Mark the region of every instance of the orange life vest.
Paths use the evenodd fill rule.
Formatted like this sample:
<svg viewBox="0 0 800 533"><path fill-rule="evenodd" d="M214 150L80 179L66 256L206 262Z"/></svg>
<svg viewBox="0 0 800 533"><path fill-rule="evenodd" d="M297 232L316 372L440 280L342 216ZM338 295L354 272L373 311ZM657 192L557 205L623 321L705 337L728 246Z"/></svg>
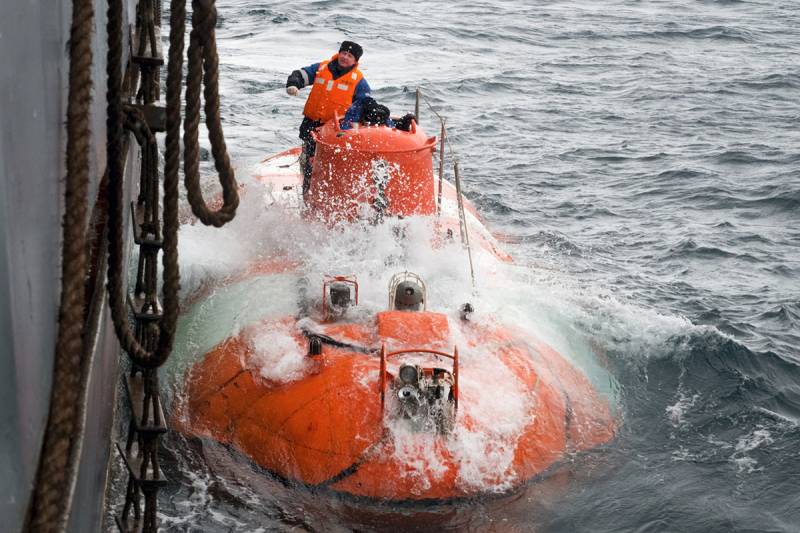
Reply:
<svg viewBox="0 0 800 533"><path fill-rule="evenodd" d="M324 123L332 119L337 112L342 118L352 102L353 97L357 84L364 78L358 67L357 63L350 71L336 79L327 67L330 62L338 59L338 53L329 60L321 62L314 79L312 88L303 112L305 116Z"/></svg>

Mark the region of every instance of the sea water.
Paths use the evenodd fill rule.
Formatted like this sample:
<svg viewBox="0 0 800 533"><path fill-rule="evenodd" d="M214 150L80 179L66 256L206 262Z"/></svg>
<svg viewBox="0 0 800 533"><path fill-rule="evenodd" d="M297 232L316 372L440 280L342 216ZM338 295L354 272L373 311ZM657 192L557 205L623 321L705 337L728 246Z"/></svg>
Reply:
<svg viewBox="0 0 800 533"><path fill-rule="evenodd" d="M176 434L167 438L165 467L172 482L161 495L160 518L167 529L179 531L386 530L426 528L479 531L796 531L800 522L800 383L800 291L797 280L800 269L800 98L800 3L737 0L654 2L519 1L370 3L328 0L296 3L231 1L218 5L221 97L226 139L240 180L263 157L295 145L304 99L285 95L285 79L292 70L331 57L342 39L356 40L366 49L360 65L377 99L398 115L413 111L416 86L447 121L449 142L458 158L465 191L516 261L512 266L478 258L476 298L461 247L432 251L423 245L424 222L413 222L406 243L396 240L389 227L350 229L332 239L304 224L286 224L245 195L238 220L219 232L188 225L180 230L184 296L203 290L211 297L187 302L179 333L181 344L169 366L171 393L178 396L184 368L221 339L256 320L297 312L293 273L230 283L245 262L268 257L287 242L303 244L306 276L318 284L323 273L359 273L366 310L382 307L392 267L414 269L428 281L431 301L445 309L473 299L477 312L518 320L579 364L614 399L622 425L609 446L573 458L557 475L507 496L418 509L358 505L286 487L221 446L187 442ZM438 134L438 122L423 101L419 120L431 135ZM296 361L264 360L264 367L303 372ZM508 410L513 427L513 404L486 408ZM502 449L490 461L503 462Z"/></svg>

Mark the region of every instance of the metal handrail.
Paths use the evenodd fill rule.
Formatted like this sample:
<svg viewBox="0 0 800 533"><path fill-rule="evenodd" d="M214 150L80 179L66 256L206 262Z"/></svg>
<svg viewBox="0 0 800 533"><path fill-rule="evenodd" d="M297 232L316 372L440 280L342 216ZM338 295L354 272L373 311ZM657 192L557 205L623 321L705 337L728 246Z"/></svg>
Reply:
<svg viewBox="0 0 800 533"><path fill-rule="evenodd" d="M322 313L325 320L327 320L330 316L327 304L327 296L328 288L332 283L339 282L345 283L354 287L355 291L355 305L358 305L359 293L359 285L355 275L339 276L332 276L326 275L323 282L322 297Z"/></svg>
<svg viewBox="0 0 800 533"><path fill-rule="evenodd" d="M411 280L419 283L422 288L423 294L423 310L427 310L427 287L425 283L419 275L415 273L406 271L395 274L389 282L389 299L388 310L395 310L395 306L396 290L399 284L407 280Z"/></svg>
<svg viewBox="0 0 800 533"><path fill-rule="evenodd" d="M430 110L439 120L441 125L440 146L439 178L437 200L437 217L441 216L442 191L444 176L444 147L446 143L450 151L450 155L454 162L453 167L457 198L457 208L459 220L461 242L467 250L467 252L473 290L476 293L476 286L473 262L461 190L461 183L458 164L458 160L446 132L445 123L447 119L438 113L430 102L417 86L416 95L416 103L417 119L418 121L419 105L420 98L424 100Z"/></svg>
<svg viewBox="0 0 800 533"><path fill-rule="evenodd" d="M454 381L453 389L454 403L456 412L458 408L458 378L459 356L457 346L454 346L454 350L452 355L442 351L424 348L416 348L393 351L387 353L385 342L381 348L380 359L380 384L381 412L383 413L385 406L385 393L387 373L386 364L388 358L400 355L412 353L426 353L449 358L453 360L453 369L452 373Z"/></svg>

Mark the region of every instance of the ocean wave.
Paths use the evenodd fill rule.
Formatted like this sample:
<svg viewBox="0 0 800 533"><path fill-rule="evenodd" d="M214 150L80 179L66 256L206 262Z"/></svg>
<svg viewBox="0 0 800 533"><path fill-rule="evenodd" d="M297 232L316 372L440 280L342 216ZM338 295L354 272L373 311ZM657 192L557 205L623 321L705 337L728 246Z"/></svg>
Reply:
<svg viewBox="0 0 800 533"><path fill-rule="evenodd" d="M712 260L718 259L739 258L743 257L753 259L749 256L729 251L713 246L704 246L698 245L693 239L689 238L682 241L677 245L669 249L666 255L665 259L686 259L690 258Z"/></svg>
<svg viewBox="0 0 800 533"><path fill-rule="evenodd" d="M709 172L686 168L663 171L656 175L656 179L659 181L686 180L700 180L709 176Z"/></svg>
<svg viewBox="0 0 800 533"><path fill-rule="evenodd" d="M798 274L798 269L790 267L784 264L775 264L766 268L767 272L783 277L790 278L795 278Z"/></svg>
<svg viewBox="0 0 800 533"><path fill-rule="evenodd" d="M781 212L795 213L800 207L800 190L781 190L774 193L759 198L745 199L738 201L736 206L746 208L757 208L762 210L762 214Z"/></svg>
<svg viewBox="0 0 800 533"><path fill-rule="evenodd" d="M715 161L721 164L728 164L747 165L780 162L782 161L757 156L748 152L737 150L727 150L713 157Z"/></svg>
<svg viewBox="0 0 800 533"><path fill-rule="evenodd" d="M494 214L510 215L520 212L508 204L506 195L502 194L496 194L477 192L470 195L470 199L478 206L481 211Z"/></svg>
<svg viewBox="0 0 800 533"><path fill-rule="evenodd" d="M753 42L755 38L753 33L745 29L728 26L722 26L718 25L705 28L699 28L681 31L663 31L651 32L655 37L676 38L685 38L703 40L717 40L743 42Z"/></svg>
<svg viewBox="0 0 800 533"><path fill-rule="evenodd" d="M793 302L781 304L759 315L758 319L776 321L787 326L796 327L800 326L800 303Z"/></svg>
<svg viewBox="0 0 800 533"><path fill-rule="evenodd" d="M800 76L796 73L775 73L756 80L744 80L734 81L735 84L747 88L761 90L784 89L796 89L800 88Z"/></svg>
<svg viewBox="0 0 800 533"><path fill-rule="evenodd" d="M531 243L545 246L550 250L562 254L573 256L583 254L583 249L577 244L572 242L567 235L556 231L548 230L543 230L532 234L522 236L518 236L519 242L526 243Z"/></svg>
<svg viewBox="0 0 800 533"><path fill-rule="evenodd" d="M605 33L593 30L583 30L561 33L550 38L557 40L585 40L589 41L600 40L672 40L681 39L726 41L750 43L755 41L756 37L754 33L743 28L719 25L702 28L684 29L661 29L645 31L638 30L621 33Z"/></svg>
<svg viewBox="0 0 800 533"><path fill-rule="evenodd" d="M800 365L770 351L754 352L738 341L722 335L711 328L672 337L662 344L659 356L640 360L637 365L622 370L620 377L623 388L636 397L643 393L652 394L657 392L665 406L670 405L670 392L686 397L699 396L702 400L693 402L692 409L682 411L680 418L695 431L721 432L721 427L729 427L732 420L753 416L753 408L766 409L800 423ZM647 382L641 382L642 371L646 368ZM655 398L650 399L651 408Z"/></svg>

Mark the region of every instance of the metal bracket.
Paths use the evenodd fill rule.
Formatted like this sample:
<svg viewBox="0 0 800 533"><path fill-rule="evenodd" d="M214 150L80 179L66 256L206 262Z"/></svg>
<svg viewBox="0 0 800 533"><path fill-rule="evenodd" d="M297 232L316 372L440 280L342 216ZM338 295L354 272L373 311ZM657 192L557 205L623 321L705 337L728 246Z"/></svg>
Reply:
<svg viewBox="0 0 800 533"><path fill-rule="evenodd" d="M135 442L131 452L126 452L124 446L117 442L116 446L124 461L130 475L139 486L144 490L148 490L166 485L168 481L164 475L162 470L158 467L158 478L155 477L155 472L152 467L148 468L145 478L140 477L142 458L138 456L138 446Z"/></svg>
<svg viewBox="0 0 800 533"><path fill-rule="evenodd" d="M147 422L142 425L142 411L144 399L144 380L142 374L138 374L133 376L128 375L125 380L128 397L132 415L132 422L134 430L140 433L161 434L166 433L167 428L160 398L155 397L155 403L157 407L159 424L155 422L154 412L151 412Z"/></svg>
<svg viewBox="0 0 800 533"><path fill-rule="evenodd" d="M133 518L123 519L118 515L113 516L118 529L122 533L142 533L143 529L144 521L140 519L140 520Z"/></svg>
<svg viewBox="0 0 800 533"><path fill-rule="evenodd" d="M144 213L137 209L135 201L131 201L131 219L133 224L134 240L137 245L144 246L149 246L161 248L163 244L163 240L144 236L142 233L142 227L144 224Z"/></svg>
<svg viewBox="0 0 800 533"><path fill-rule="evenodd" d="M132 103L127 105L138 110L142 113L151 132L166 132L166 107L154 104L134 104Z"/></svg>
<svg viewBox="0 0 800 533"><path fill-rule="evenodd" d="M127 299L129 307L137 320L146 321L156 321L162 318L163 314L163 309L159 301L156 299L155 304L156 310L155 312L143 310L148 305L147 298L135 295L131 295L129 294Z"/></svg>
<svg viewBox="0 0 800 533"><path fill-rule="evenodd" d="M134 53L132 56L132 62L145 67L161 67L164 63L163 52L160 39L156 38L156 51L149 50L149 39L145 39L145 55L136 55L135 53L139 48L139 36L134 32L132 39L132 50ZM161 33L160 26L155 26L155 35L160 37Z"/></svg>

